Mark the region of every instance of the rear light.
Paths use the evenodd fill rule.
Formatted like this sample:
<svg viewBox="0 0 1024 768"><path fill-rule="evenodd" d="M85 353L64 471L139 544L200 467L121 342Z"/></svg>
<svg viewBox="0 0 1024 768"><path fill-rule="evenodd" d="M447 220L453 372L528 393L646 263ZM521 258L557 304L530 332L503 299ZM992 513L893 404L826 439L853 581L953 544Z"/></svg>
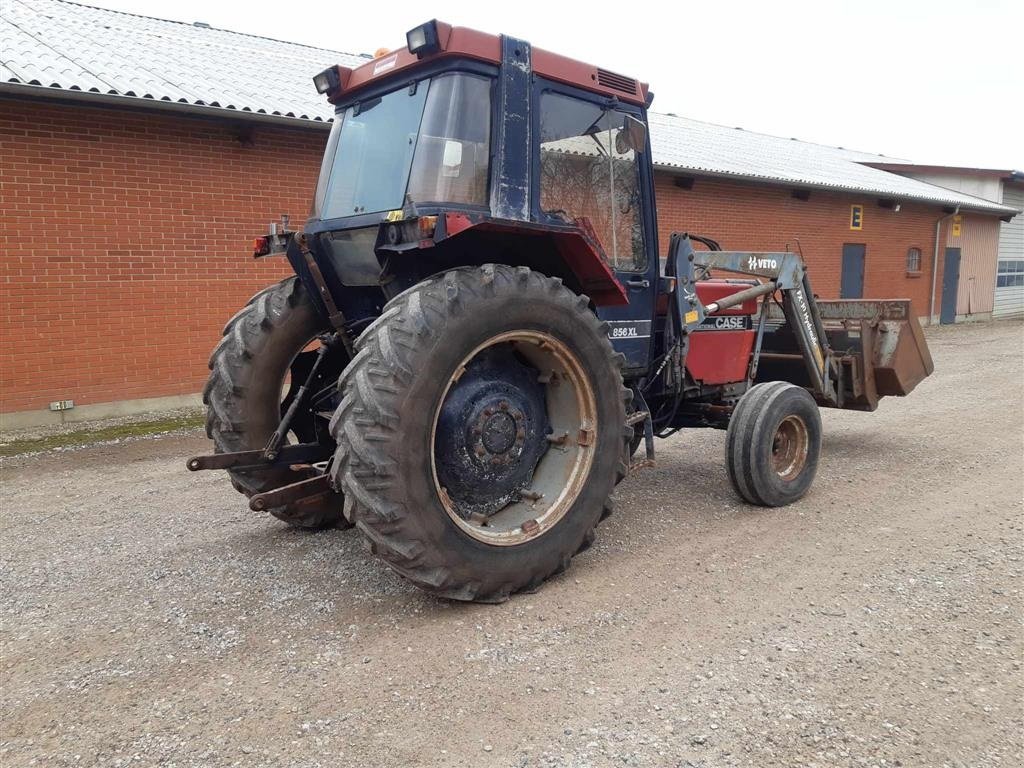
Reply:
<svg viewBox="0 0 1024 768"><path fill-rule="evenodd" d="M269 237L265 236L253 238L253 256L258 257L270 254L270 244Z"/></svg>
<svg viewBox="0 0 1024 768"><path fill-rule="evenodd" d="M437 220L437 216L423 216L418 219L419 239L422 240L433 238L436 227Z"/></svg>
<svg viewBox="0 0 1024 768"><path fill-rule="evenodd" d="M432 245L438 218L435 214L431 216L423 216L385 224L382 235L383 243L388 246L421 247L428 247Z"/></svg>
<svg viewBox="0 0 1024 768"><path fill-rule="evenodd" d="M407 34L407 46L410 53L415 53L419 59L427 55L435 53L441 49L436 18L411 30Z"/></svg>

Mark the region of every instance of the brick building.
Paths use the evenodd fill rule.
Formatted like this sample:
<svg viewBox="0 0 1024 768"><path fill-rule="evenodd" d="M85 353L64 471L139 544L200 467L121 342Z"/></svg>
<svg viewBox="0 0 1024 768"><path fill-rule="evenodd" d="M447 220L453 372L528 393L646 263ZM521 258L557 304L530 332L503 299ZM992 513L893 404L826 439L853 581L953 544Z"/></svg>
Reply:
<svg viewBox="0 0 1024 768"><path fill-rule="evenodd" d="M309 75L333 63L360 63L360 57L196 26L107 11L54 0L21 0L0 10L0 215L0 277L4 314L0 330L0 417L6 427L195 403L206 377L206 359L225 321L251 294L289 272L283 259L251 260L251 239L284 213L299 223L305 218L325 142L331 109L313 90ZM715 236L727 249L803 249L816 291L823 296L910 297L922 317L952 306L948 319L991 315L1000 221L1018 212L1013 208L868 165L888 158L735 130L668 115L651 115L661 248L674 230ZM943 280L949 247L961 249L960 278ZM51 414L48 404L73 399L75 410Z"/></svg>

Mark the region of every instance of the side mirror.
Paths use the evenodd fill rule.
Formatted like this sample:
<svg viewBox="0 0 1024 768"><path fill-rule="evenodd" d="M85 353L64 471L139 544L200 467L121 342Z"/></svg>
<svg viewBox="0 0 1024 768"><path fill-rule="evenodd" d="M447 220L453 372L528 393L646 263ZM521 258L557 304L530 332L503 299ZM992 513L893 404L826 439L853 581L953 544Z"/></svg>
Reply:
<svg viewBox="0 0 1024 768"><path fill-rule="evenodd" d="M623 126L617 134L615 139L616 149L620 154L624 154L630 150L640 153L645 151L647 136L647 129L643 122L627 114L624 118Z"/></svg>

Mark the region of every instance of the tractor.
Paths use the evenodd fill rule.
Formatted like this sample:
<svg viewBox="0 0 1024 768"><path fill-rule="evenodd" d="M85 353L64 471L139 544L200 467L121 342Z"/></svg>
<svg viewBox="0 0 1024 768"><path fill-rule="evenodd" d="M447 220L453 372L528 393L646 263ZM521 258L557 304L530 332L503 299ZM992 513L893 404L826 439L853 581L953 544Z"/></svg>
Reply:
<svg viewBox="0 0 1024 768"><path fill-rule="evenodd" d="M660 257L647 111L654 94L636 79L546 51L510 36L488 34L434 20L408 31L407 45L352 68L334 66L314 76L314 85L336 109L309 217L300 230L274 224L253 242L255 258L284 254L295 274L259 293L228 322L212 356L204 394L214 454L188 459L189 470L224 469L253 509L304 528L357 527L376 556L422 589L455 600L500 602L519 591L536 589L594 541L596 527L611 511L610 495L629 472L655 464L655 441L686 427L725 429L727 474L738 495L749 504L775 508L799 500L810 488L820 459L822 407L873 411L882 396L908 394L934 367L910 301L825 301L815 298L800 254L725 251L709 236L675 233Z"/></svg>

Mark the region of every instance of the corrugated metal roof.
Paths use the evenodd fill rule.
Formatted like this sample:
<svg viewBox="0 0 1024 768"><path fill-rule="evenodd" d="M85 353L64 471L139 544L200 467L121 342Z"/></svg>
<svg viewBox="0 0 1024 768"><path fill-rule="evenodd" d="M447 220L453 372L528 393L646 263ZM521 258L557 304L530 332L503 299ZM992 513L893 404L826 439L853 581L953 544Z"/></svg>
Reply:
<svg viewBox="0 0 1024 768"><path fill-rule="evenodd" d="M677 116L651 113L649 118L654 165L664 170L769 182L781 182L792 186L853 192L900 200L928 202L1011 215L1014 209L866 165L881 162L897 164L901 161L879 155L734 129Z"/></svg>
<svg viewBox="0 0 1024 768"><path fill-rule="evenodd" d="M200 111L225 111L324 124L332 119L333 109L312 85L311 75L335 63L351 67L365 62L366 57L207 27L96 8L60 0L4 0L0 8L0 89L61 91L89 98L137 100ZM664 170L846 191L953 206L1008 215L1016 210L875 168L863 163L901 163L897 159L733 129L670 115L651 113L650 124L654 166Z"/></svg>
<svg viewBox="0 0 1024 768"><path fill-rule="evenodd" d="M363 57L212 28L95 8L59 0L4 0L0 9L0 77L5 82L68 90L327 122L334 111L312 86L312 75L333 64L354 65L367 61Z"/></svg>

